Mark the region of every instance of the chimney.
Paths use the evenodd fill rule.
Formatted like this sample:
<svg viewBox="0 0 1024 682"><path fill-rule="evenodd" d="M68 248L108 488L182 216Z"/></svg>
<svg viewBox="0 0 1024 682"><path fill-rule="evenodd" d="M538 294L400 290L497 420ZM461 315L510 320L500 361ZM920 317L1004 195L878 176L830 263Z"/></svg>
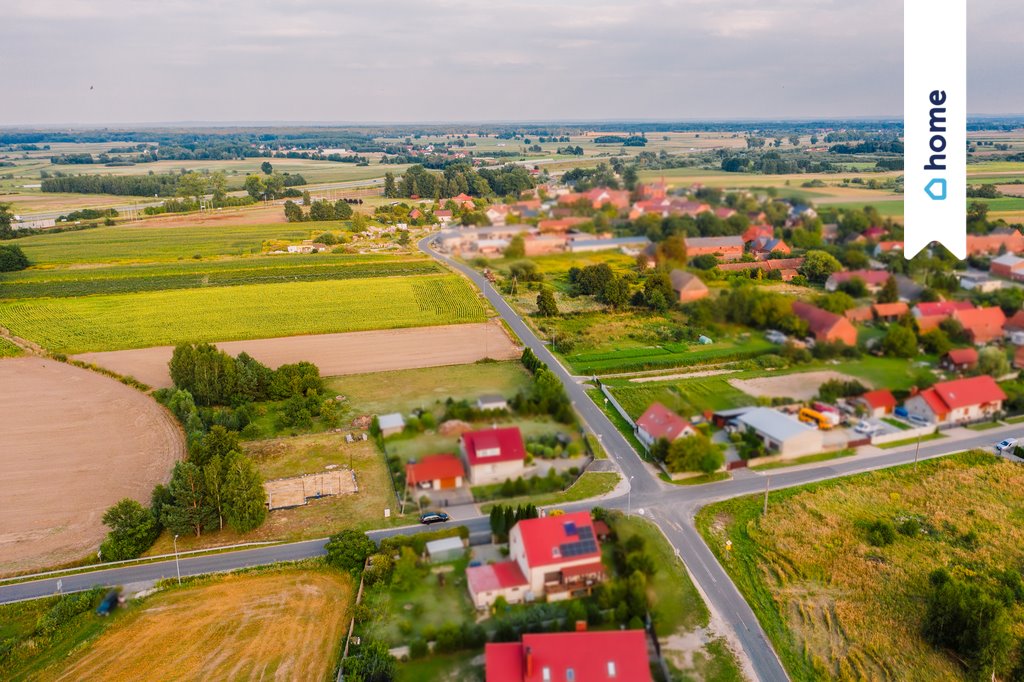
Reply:
<svg viewBox="0 0 1024 682"><path fill-rule="evenodd" d="M527 679L533 676L533 662L532 649L530 646L526 646L524 650L525 662L525 675Z"/></svg>

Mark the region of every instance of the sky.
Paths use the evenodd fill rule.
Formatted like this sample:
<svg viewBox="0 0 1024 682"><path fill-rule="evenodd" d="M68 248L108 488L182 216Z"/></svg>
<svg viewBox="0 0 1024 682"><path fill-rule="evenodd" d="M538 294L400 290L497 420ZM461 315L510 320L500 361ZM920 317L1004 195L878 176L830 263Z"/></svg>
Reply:
<svg viewBox="0 0 1024 682"><path fill-rule="evenodd" d="M246 0L3 0L0 50L0 125L108 124L178 122L339 122L354 123L734 119L902 116L902 4L896 0L514 0ZM1024 60L1024 4L1013 0L969 0L968 54L969 111L973 114L1024 113L1024 88L1020 88L1020 66Z"/></svg>

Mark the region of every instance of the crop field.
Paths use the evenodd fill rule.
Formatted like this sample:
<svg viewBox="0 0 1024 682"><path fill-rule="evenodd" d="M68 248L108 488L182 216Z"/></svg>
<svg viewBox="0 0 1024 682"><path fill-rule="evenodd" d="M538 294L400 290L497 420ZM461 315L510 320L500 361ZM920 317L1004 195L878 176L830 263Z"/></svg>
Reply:
<svg viewBox="0 0 1024 682"><path fill-rule="evenodd" d="M11 357L15 357L21 355L21 349L16 345L7 339L0 336L0 358Z"/></svg>
<svg viewBox="0 0 1024 682"><path fill-rule="evenodd" d="M0 302L0 324L18 336L30 339L54 352L76 353L170 345L186 342L210 342L485 321L485 311L476 294L462 277L451 275L429 275L417 277L387 277L175 290L69 298L42 298Z"/></svg>
<svg viewBox="0 0 1024 682"><path fill-rule="evenodd" d="M114 294L166 290L293 282L302 282L432 274L440 274L444 270L433 261L415 257L362 256L311 254L307 255L266 256L210 261L186 261L171 263L90 268L38 269L0 275L0 299L21 299L41 297L71 297L98 294Z"/></svg>
<svg viewBox="0 0 1024 682"><path fill-rule="evenodd" d="M138 604L129 605L99 637L78 647L71 656L44 670L36 679L53 680L116 679L287 679L324 680L330 676L343 643L352 588L347 577L334 571L289 568L260 573L219 576L153 595ZM188 636L182 636L185 623Z"/></svg>
<svg viewBox="0 0 1024 682"><path fill-rule="evenodd" d="M757 337L737 342L723 342L704 345L681 343L667 343L650 347L638 347L610 351L570 355L565 358L578 374L601 374L636 371L666 367L680 367L746 359L768 352L774 347L768 342Z"/></svg>
<svg viewBox="0 0 1024 682"><path fill-rule="evenodd" d="M1024 504L1018 492L1024 484L1024 469L979 450L903 467L774 492L769 496L767 520L762 517L762 496L740 498L710 505L697 514L698 528L759 617L792 679L799 681L834 679L967 680L967 674L950 654L931 648L921 636L929 572L944 566L953 576L986 576L1005 569L1018 569L1024 560ZM898 525L909 518L918 522L909 533L899 532L891 545L873 546L867 543L865 525L880 519ZM1007 609L1017 635L1024 623L1024 611L1018 601ZM723 550L726 538L732 541L732 552Z"/></svg>
<svg viewBox="0 0 1024 682"><path fill-rule="evenodd" d="M214 256L231 255L237 256L261 253L264 240L284 240L296 242L327 230L340 230L342 223L323 223L281 224L210 227L150 227L143 224L93 228L79 231L35 235L19 239L18 244L34 266L129 262L170 261L197 257L206 258Z"/></svg>
<svg viewBox="0 0 1024 682"><path fill-rule="evenodd" d="M755 404L757 399L744 393L730 384L727 379L732 375L725 374L668 382L632 383L627 380L616 380L608 382L613 394L625 410L636 420L653 402L659 402L682 415L687 416L698 414L706 410L716 410L727 409Z"/></svg>

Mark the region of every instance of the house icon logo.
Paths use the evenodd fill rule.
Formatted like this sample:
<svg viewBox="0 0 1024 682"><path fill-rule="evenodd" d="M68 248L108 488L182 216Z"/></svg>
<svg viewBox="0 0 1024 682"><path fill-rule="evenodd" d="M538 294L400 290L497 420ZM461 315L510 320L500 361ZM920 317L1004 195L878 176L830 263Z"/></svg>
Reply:
<svg viewBox="0 0 1024 682"><path fill-rule="evenodd" d="M945 200L947 197L947 183L945 178L936 178L931 180L925 188L925 191L932 200L941 201Z"/></svg>

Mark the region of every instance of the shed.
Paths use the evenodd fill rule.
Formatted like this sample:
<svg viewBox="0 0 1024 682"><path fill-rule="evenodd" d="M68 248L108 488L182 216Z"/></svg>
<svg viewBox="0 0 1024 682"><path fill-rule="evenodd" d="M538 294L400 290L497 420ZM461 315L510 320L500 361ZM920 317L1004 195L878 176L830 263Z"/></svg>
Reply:
<svg viewBox="0 0 1024 682"><path fill-rule="evenodd" d="M755 432L764 441L766 448L785 457L793 457L820 452L823 448L823 434L817 429L801 422L793 417L769 408L754 408L736 418L737 423Z"/></svg>
<svg viewBox="0 0 1024 682"><path fill-rule="evenodd" d="M405 424L404 419L401 413L391 413L378 416L378 423L382 436L387 437L395 434L400 433L404 430Z"/></svg>
<svg viewBox="0 0 1024 682"><path fill-rule="evenodd" d="M484 411L493 410L508 410L508 405L507 401L503 396L495 394L489 394L487 395L483 395L478 398L476 403L477 409Z"/></svg>
<svg viewBox="0 0 1024 682"><path fill-rule="evenodd" d="M459 559L465 554L465 546L461 537L455 536L431 541L426 543L426 551L430 561L434 563L438 563L452 561Z"/></svg>

